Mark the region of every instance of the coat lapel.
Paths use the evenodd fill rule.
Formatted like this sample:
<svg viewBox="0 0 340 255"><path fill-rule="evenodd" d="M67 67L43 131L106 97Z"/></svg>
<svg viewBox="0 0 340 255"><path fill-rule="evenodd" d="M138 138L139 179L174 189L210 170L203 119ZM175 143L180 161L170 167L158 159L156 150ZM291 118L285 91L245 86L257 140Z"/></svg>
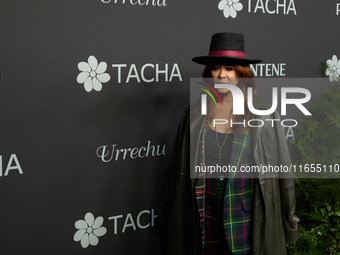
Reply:
<svg viewBox="0 0 340 255"><path fill-rule="evenodd" d="M232 146L232 150L230 162L230 166L234 169L236 169L235 173L234 171L229 173L228 183L229 183L235 178L237 171L240 167L242 165L244 156L248 146L248 144L250 140L250 133L249 130L246 134L242 135L240 135L236 132L234 132Z"/></svg>

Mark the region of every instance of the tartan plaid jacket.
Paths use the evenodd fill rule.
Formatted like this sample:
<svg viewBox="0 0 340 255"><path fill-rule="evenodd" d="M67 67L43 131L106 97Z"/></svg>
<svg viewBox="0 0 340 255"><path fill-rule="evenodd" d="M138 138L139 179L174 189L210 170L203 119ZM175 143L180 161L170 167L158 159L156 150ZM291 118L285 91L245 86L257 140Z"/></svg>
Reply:
<svg viewBox="0 0 340 255"><path fill-rule="evenodd" d="M202 136L204 128L204 117L198 116L190 119L190 107L183 114L173 150L167 181L164 188L164 196L159 210L158 219L164 231L166 244L166 254L173 255L202 255L202 231L196 192L199 178L190 178L190 165L194 166L200 159L199 140ZM286 255L286 242L298 240L298 218L295 214L295 188L293 178L279 178L278 174L261 173L253 179L252 194L252 200L250 204L246 194L251 194L245 189L242 198L242 204L244 211L251 213L250 229L251 233L251 249L250 254L257 255ZM249 140L253 157L253 164L260 165L290 165L289 153L282 127L274 123L273 128L271 122L264 121L263 127L251 128ZM234 247L234 254L239 249L244 249L243 254L247 254L247 246L241 245L235 240ZM253 116L257 119L280 119L279 115L275 113L270 116ZM267 105L254 101L254 108L259 109L268 109ZM235 239L233 234L229 232L229 246ZM233 224L235 220L228 221L226 218L225 224ZM234 191L238 189L236 183L232 183ZM240 199L234 198L235 203L239 203ZM232 202L229 206L239 207ZM287 177L293 177L289 172ZM230 195L234 193L228 189ZM224 202L231 202L231 198ZM195 149L190 151L190 147ZM238 254L242 254L241 250Z"/></svg>
<svg viewBox="0 0 340 255"><path fill-rule="evenodd" d="M245 255L250 254L251 250L251 226L252 214L251 209L252 205L253 181L251 178L247 178L241 172L239 176L235 176L237 172L233 173L231 171L228 175L228 179L225 191L223 207L223 218L226 240L231 251L236 255ZM230 160L230 166L234 167L239 170L241 166L251 165L252 162L251 135L249 130L245 135L240 135L235 132L233 136L231 157ZM204 211L205 205L205 178L208 174L204 172L199 172L197 176L198 178L195 187L196 196L202 231L202 239L204 244L205 220L205 215ZM204 128L199 142L200 166L205 166L205 134L208 128L208 124L205 119Z"/></svg>

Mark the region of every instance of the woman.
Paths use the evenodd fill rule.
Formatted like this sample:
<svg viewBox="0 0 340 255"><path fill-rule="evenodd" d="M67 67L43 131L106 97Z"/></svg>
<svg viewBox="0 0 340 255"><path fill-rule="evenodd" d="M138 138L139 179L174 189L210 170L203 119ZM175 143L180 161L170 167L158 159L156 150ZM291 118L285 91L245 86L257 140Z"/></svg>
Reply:
<svg viewBox="0 0 340 255"><path fill-rule="evenodd" d="M197 63L206 65L203 75L204 78L212 78L211 84L226 84L238 87L243 92L245 99L244 116L233 115L233 97L228 88L217 88L216 93L220 96L221 104L208 103L208 115L202 115L199 107L191 107L184 112L177 136L171 161L169 175L165 189L165 195L159 214L159 220L166 230L167 254L215 255L220 254L286 254L286 242L298 240L298 218L295 214L295 200L294 179L281 177L280 173L257 173L253 179L239 171L242 167L252 165L290 165L290 156L281 126L265 121L262 127L249 127L247 123L251 119L279 119L277 112L269 116L258 116L251 114L247 104L246 93L248 86L253 88L253 103L255 109L267 109L271 107L256 99L256 88L249 64L261 62L261 60L246 59L243 35L236 33L219 33L212 36L210 47L209 56L196 57L192 60ZM212 178L203 168L215 164L234 167L238 171ZM201 167L195 178L190 178L190 171L195 173L195 166ZM215 125L215 119L228 119L222 124Z"/></svg>

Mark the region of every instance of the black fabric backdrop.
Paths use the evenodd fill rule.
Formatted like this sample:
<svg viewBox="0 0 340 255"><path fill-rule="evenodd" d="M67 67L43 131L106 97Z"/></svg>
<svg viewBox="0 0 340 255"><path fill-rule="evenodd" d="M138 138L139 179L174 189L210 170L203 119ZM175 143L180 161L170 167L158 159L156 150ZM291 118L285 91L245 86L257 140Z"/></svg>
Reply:
<svg viewBox="0 0 340 255"><path fill-rule="evenodd" d="M230 31L244 33L246 40L247 57L263 59L264 64L283 65L285 69L279 77L321 77L320 64L336 55L340 57L339 41L340 1L292 0L240 0L243 6L235 18L226 18L218 7L220 0L209 1L203 0L115 0L107 1L93 0L51 1L18 0L0 2L0 188L0 254L161 254L162 245L154 225L173 142L182 112L189 103L189 85L191 77L200 77L203 67L191 62L192 57L207 54L211 35L217 32ZM102 90L87 92L77 78L79 74L78 63L88 62L90 55L107 64L106 72L111 78L102 84ZM78 222L87 234L78 240L75 235L78 230L74 223L85 218L86 214L88 223ZM98 243L93 236L89 245L83 240L90 233L99 237ZM89 214L104 221L93 226ZM92 230L101 227L100 234Z"/></svg>

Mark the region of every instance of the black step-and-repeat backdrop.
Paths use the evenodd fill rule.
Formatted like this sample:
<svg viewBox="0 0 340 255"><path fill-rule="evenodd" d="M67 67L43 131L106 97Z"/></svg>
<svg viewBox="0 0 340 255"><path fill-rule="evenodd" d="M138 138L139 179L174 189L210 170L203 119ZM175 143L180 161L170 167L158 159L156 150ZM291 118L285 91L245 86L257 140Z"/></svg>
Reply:
<svg viewBox="0 0 340 255"><path fill-rule="evenodd" d="M207 54L211 35L222 31L239 32L245 34L247 57L264 59L262 63L251 66L256 77L321 77L320 62L327 62L329 79L338 79L340 72L340 37L338 32L340 23L340 0L321 1L311 0L141 0L46 0L42 1L20 0L0 2L0 187L0 254L161 254L162 246L155 225L168 162L181 114L189 102L190 77L200 77L203 67L191 62L192 57Z"/></svg>

